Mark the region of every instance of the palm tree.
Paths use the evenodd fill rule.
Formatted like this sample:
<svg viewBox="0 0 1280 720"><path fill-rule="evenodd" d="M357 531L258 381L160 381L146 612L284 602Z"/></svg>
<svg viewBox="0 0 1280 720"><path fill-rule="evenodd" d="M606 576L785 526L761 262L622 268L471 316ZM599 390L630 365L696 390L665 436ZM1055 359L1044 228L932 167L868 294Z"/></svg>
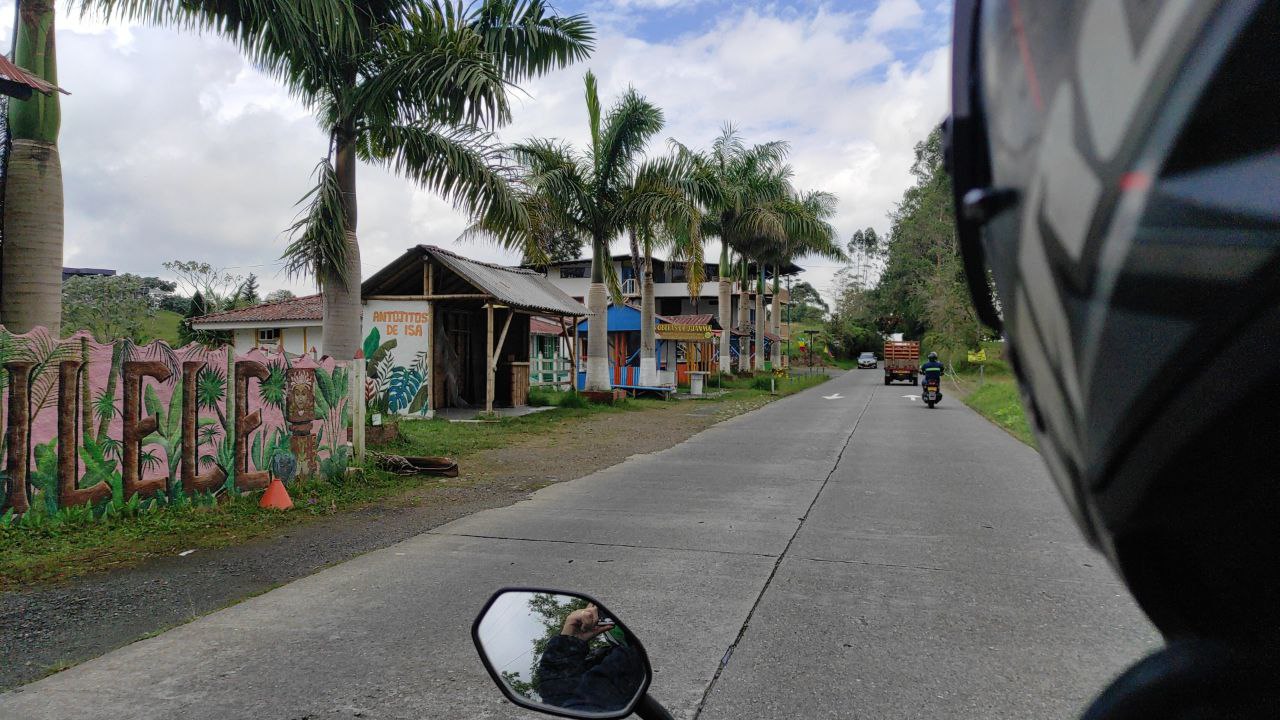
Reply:
<svg viewBox="0 0 1280 720"><path fill-rule="evenodd" d="M40 88L26 100L9 99L6 124L11 142L5 162L3 236L0 259L0 319L8 330L22 334L40 325L48 328L53 337L60 337L63 246L63 189L57 140L60 127L60 101L57 93ZM15 30L14 63L51 88L57 83L53 0L36 3L22 3Z"/></svg>
<svg viewBox="0 0 1280 720"><path fill-rule="evenodd" d="M154 22L212 27L242 42L256 64L276 76L315 111L329 139L328 151L315 169L316 185L299 203L306 205L283 256L289 273L313 276L324 292L324 354L349 359L360 346L360 251L357 238L356 162L378 163L446 197L455 205L517 227L526 223L521 204L510 188L491 141L491 130L510 120L509 92L515 83L587 57L593 48L593 29L583 15L552 16L544 0L486 0L474 3L446 0L250 0L173 3L169 0L83 0L86 5Z"/></svg>
<svg viewBox="0 0 1280 720"><path fill-rule="evenodd" d="M836 240L836 233L828 220L835 214L837 199L833 194L821 191L808 191L777 203L777 209L784 222L784 234L774 242L765 243L762 250L762 260L772 267L774 305L770 325L775 336L780 332L778 296L781 268L804 256L815 255L840 262L848 259ZM781 347L776 341L773 346L770 361L777 368L781 361ZM763 322L762 303L757 300L757 325ZM764 294L764 275L762 271L758 298Z"/></svg>
<svg viewBox="0 0 1280 720"><path fill-rule="evenodd" d="M639 268L641 283L641 308L640 385L655 386L660 382L657 373L653 251L659 246L670 249L672 261L687 263L686 283L691 297L698 297L705 274L701 228L703 206L715 202L717 189L712 176L700 170L688 156L675 155L641 163L625 202L630 219L629 235L632 247L633 265ZM643 262L638 261L642 249Z"/></svg>
<svg viewBox="0 0 1280 720"><path fill-rule="evenodd" d="M512 146L511 154L520 168L528 197L535 197L548 209L552 224L590 241L592 250L591 281L586 304L593 314L588 330L588 353L585 389L591 391L611 390L607 350L607 292L617 301L621 300L617 274L611 260L610 243L627 229L643 206L636 194L637 179L659 171L639 162L646 144L663 126L663 112L630 87L603 118L595 75L588 71L584 77L590 146L582 153L563 142L545 139L530 139ZM497 235L503 244L527 243L528 229L510 227L489 216L479 223L486 232ZM653 215L661 215L656 197L650 197Z"/></svg>
<svg viewBox="0 0 1280 720"><path fill-rule="evenodd" d="M790 168L783 163L789 149L785 142L770 142L747 147L733 125L726 125L708 152L695 152L675 142L678 153L689 158L699 172L706 175L715 188L701 227L703 237L718 237L721 243L718 296L719 321L722 328L719 352L719 368L721 372L730 372L730 334L732 326L731 284L736 265L730 262L732 252L742 256L742 268L746 267L747 256L743 251L752 240L781 236L780 220L770 211L771 204L791 195ZM741 279L745 289L746 281L744 269Z"/></svg>
<svg viewBox="0 0 1280 720"><path fill-rule="evenodd" d="M489 0L475 5L357 0L354 4L358 30L355 44L350 53L321 53L294 67L292 83L318 110L330 137L329 155L316 167L317 184L307 197L309 208L293 228L294 238L284 254L289 271L314 275L325 293L324 352L333 357L352 357L360 344L360 264L356 228L356 158L384 166L442 194L457 206L493 218L506 216L519 225L523 208L507 182L488 133L511 118L507 94L514 83L586 57L593 48L591 27L581 14L565 18L549 15L543 0Z"/></svg>

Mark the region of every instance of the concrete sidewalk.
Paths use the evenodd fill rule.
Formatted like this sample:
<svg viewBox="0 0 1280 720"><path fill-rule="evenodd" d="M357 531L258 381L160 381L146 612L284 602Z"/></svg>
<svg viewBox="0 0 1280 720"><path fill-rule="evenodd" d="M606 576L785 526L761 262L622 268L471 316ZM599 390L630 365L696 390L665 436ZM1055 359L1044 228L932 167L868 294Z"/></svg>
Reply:
<svg viewBox="0 0 1280 720"><path fill-rule="evenodd" d="M931 412L901 396L919 388L881 385L880 373L852 371L814 389L713 427L678 446L540 491L516 506L483 512L343 564L1 696L0 718L490 718L529 717L504 701L481 667L469 638L470 621L487 596L505 583L561 587L596 594L644 639L657 674L651 692L679 717L1070 717L1086 697L1153 643L1154 635L1099 558L1081 546L1034 453L950 399ZM932 453L917 450L926 435L936 443Z"/></svg>

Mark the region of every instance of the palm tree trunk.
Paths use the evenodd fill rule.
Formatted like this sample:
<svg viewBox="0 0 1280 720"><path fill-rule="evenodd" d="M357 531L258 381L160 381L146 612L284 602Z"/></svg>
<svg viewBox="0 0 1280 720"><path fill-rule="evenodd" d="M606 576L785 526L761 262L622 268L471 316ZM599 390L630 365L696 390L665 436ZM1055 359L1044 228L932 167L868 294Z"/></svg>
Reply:
<svg viewBox="0 0 1280 720"><path fill-rule="evenodd" d="M750 347L751 337L747 330L750 324L749 305L749 283L747 262L744 256L741 262L741 270L739 284L738 309L738 321L737 326L740 332L747 333L740 337L739 343L740 347L738 367L739 372L745 372L750 370L751 362L751 356Z"/></svg>
<svg viewBox="0 0 1280 720"><path fill-rule="evenodd" d="M780 297L779 268L775 266L775 271L773 281L773 298L770 316L772 332L778 339L774 341L771 354L771 362L775 370L781 367L781 308Z"/></svg>
<svg viewBox="0 0 1280 720"><path fill-rule="evenodd" d="M718 282L718 312L721 331L719 346L719 372L724 373L731 372L731 345L730 347L732 302L731 291L730 273L727 242L722 241L722 246Z"/></svg>
<svg viewBox="0 0 1280 720"><path fill-rule="evenodd" d="M642 292L641 327L640 384L652 387L659 383L656 353L656 332L654 320L655 310L654 285L652 275L652 262L651 255L646 253L644 260Z"/></svg>
<svg viewBox="0 0 1280 720"><path fill-rule="evenodd" d="M764 314L763 299L765 286L764 271L764 265L759 265L757 272L757 283L755 299L755 321L753 327L753 333L755 340L755 344L753 360L753 369L758 370L762 369L764 365L764 333L768 327Z"/></svg>
<svg viewBox="0 0 1280 720"><path fill-rule="evenodd" d="M587 298L587 307L593 313L588 322L588 351L585 386L586 391L608 392L612 389L608 360L607 297L604 281L604 263L611 261L608 244L598 239L593 243L592 276Z"/></svg>
<svg viewBox="0 0 1280 720"><path fill-rule="evenodd" d="M321 280L324 298L323 337L323 353L340 361L351 360L361 345L361 323L362 309L360 293L361 273L360 250L357 237L356 163L354 130L348 126L339 129L335 134L335 172L343 195L346 214L346 263L342 274L328 273Z"/></svg>
<svg viewBox="0 0 1280 720"><path fill-rule="evenodd" d="M0 320L9 331L22 333L44 325L56 339L60 334L63 245L63 189L57 139L60 126L60 102L56 93L47 96L37 92L29 100L9 100L8 121L12 140L5 183L4 241L0 251ZM54 1L22 2L16 35L15 64L56 85L55 18Z"/></svg>

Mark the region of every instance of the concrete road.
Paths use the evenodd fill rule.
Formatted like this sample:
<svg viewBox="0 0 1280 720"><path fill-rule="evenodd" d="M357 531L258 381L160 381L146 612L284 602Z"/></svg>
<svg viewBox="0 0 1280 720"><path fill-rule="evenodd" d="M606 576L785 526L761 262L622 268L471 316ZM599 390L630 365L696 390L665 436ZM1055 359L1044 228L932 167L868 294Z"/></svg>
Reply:
<svg viewBox="0 0 1280 720"><path fill-rule="evenodd" d="M645 641L657 674L651 692L680 718L1071 718L1114 674L1155 646L1156 637L1100 557L1083 547L1035 453L950 398L934 411L909 398L919 388L883 385L880 373L853 370L821 386L714 427L675 447L540 491L516 506L483 512L356 559L1 696L0 717L6 720L265 718L529 718L501 698L475 656L468 633L474 612L503 583L576 588L601 598Z"/></svg>

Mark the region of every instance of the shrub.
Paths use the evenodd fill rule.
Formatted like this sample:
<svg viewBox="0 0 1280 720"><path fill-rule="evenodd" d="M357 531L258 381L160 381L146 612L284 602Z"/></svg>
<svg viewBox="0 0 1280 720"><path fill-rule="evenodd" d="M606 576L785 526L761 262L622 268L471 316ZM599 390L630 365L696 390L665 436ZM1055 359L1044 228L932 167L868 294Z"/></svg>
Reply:
<svg viewBox="0 0 1280 720"><path fill-rule="evenodd" d="M585 397L577 393L569 392L562 395L559 399L558 403L559 407L563 408L580 409L589 407L590 403Z"/></svg>
<svg viewBox="0 0 1280 720"><path fill-rule="evenodd" d="M529 406L538 407L555 406L558 400L556 392L542 388L534 387L529 390L527 401Z"/></svg>

